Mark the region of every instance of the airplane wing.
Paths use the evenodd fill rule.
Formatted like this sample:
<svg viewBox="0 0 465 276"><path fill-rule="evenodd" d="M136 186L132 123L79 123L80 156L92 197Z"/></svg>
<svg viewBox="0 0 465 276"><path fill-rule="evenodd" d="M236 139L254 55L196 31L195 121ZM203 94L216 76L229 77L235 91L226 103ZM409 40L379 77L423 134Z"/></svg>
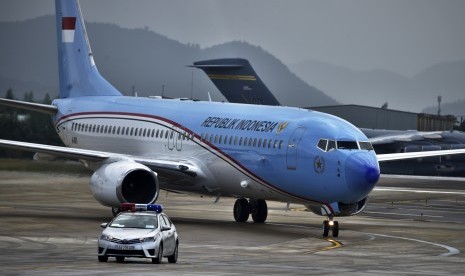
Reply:
<svg viewBox="0 0 465 276"><path fill-rule="evenodd" d="M381 154L377 155L378 161L379 162L392 161L406 159L421 158L439 156L451 155L460 154L465 154L465 149L455 149L453 150L443 150L431 151L411 152L399 153Z"/></svg>
<svg viewBox="0 0 465 276"><path fill-rule="evenodd" d="M161 169L179 172L193 176L197 176L198 168L186 160L164 160L138 156L134 156L114 153L99 151L81 149L32 143L7 140L0 139L0 147L8 148L25 151L33 152L72 159L83 160L95 162L113 159L123 158L124 159L129 159L147 166L153 170L156 169Z"/></svg>
<svg viewBox="0 0 465 276"><path fill-rule="evenodd" d="M405 132L397 134L388 135L384 135L369 137L369 141L374 145L381 144L387 144L397 142L405 142L422 141L426 139L439 139L443 138L442 131L430 132L405 131Z"/></svg>

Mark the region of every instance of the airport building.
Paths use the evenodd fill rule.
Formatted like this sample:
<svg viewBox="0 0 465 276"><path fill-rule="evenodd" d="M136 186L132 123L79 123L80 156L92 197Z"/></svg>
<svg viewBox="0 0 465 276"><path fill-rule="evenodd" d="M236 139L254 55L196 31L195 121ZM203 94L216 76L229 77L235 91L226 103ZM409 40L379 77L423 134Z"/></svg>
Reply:
<svg viewBox="0 0 465 276"><path fill-rule="evenodd" d="M451 130L456 122L455 116L449 115L444 116L421 113L417 113L393 110L359 105L350 104L350 105L323 106L307 108L314 110L334 115L342 118L361 128L395 130L408 130L431 131L438 131Z"/></svg>

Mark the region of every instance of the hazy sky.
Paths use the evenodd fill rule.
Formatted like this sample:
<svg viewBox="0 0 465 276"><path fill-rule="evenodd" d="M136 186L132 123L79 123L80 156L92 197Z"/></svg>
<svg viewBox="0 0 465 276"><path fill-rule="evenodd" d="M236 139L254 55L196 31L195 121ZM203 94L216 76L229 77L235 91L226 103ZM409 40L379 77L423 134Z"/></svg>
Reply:
<svg viewBox="0 0 465 276"><path fill-rule="evenodd" d="M293 63L308 59L316 60L344 66L357 70L386 69L410 76L435 63L443 61L465 60L465 1L461 0L281 0L168 0L81 0L82 10L87 21L114 23L127 28L140 28L146 26L152 30L184 43L197 43L205 47L233 40L242 40L262 47L286 63ZM54 3L50 0L0 0L0 21L21 20L54 13Z"/></svg>

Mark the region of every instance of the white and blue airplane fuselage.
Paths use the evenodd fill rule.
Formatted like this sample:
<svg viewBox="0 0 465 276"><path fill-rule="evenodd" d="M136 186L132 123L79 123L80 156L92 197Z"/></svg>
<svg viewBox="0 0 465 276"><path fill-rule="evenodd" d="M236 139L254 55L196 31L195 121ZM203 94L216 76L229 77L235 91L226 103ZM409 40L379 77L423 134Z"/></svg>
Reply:
<svg viewBox="0 0 465 276"><path fill-rule="evenodd" d="M62 140L69 147L79 148L168 160L187 160L200 170L196 177L188 177L179 183L161 182L161 188L211 194L220 194L253 198L262 198L307 204L354 203L363 200L373 188L380 174L375 153L371 150L337 149L326 152L316 146L322 138L338 141L369 141L354 125L334 116L304 109L281 107L257 106L251 109L249 105L115 96L105 97L84 97L54 100L59 111L54 120ZM318 167L317 162L325 162Z"/></svg>

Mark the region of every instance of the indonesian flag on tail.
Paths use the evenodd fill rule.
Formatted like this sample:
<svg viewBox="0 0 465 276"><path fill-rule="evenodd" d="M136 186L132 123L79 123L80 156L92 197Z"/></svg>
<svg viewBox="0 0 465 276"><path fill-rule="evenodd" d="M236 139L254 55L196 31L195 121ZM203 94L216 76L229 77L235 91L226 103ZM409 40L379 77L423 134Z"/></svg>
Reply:
<svg viewBox="0 0 465 276"><path fill-rule="evenodd" d="M74 42L75 29L76 23L76 17L62 17L62 42L65 43L70 43Z"/></svg>

